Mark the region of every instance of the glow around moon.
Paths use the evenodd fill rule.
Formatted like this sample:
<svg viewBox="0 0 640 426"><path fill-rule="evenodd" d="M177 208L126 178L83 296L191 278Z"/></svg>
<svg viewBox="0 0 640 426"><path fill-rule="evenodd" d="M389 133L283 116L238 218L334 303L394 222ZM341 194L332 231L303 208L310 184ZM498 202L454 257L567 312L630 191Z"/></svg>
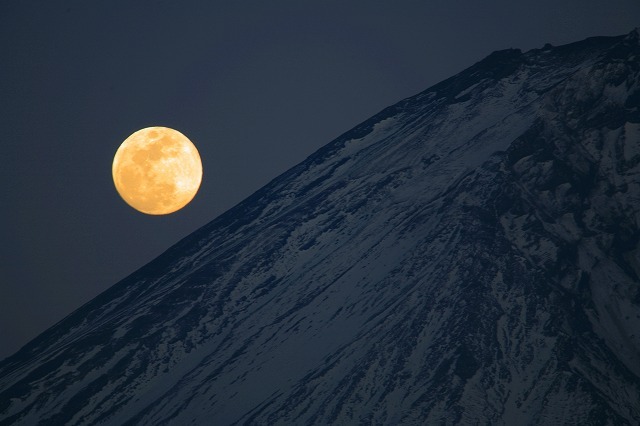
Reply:
<svg viewBox="0 0 640 426"><path fill-rule="evenodd" d="M125 202L138 211L152 215L160 215L172 213L182 208L192 200L198 191L202 178L202 165L199 153L193 143L185 136L176 130L164 127L148 127L135 132L122 143L115 155L112 167L112 174L116 189Z"/></svg>

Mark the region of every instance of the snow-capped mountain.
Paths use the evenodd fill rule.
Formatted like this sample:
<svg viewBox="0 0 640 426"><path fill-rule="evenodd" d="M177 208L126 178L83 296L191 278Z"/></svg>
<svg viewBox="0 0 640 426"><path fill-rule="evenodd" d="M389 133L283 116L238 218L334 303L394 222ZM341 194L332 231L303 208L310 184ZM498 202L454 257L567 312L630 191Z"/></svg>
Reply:
<svg viewBox="0 0 640 426"><path fill-rule="evenodd" d="M496 52L461 73L390 107L343 135L54 326L0 364L0 424L164 425L289 424L345 425L446 424L640 424L640 34L635 31L626 36L593 38L566 46Z"/></svg>

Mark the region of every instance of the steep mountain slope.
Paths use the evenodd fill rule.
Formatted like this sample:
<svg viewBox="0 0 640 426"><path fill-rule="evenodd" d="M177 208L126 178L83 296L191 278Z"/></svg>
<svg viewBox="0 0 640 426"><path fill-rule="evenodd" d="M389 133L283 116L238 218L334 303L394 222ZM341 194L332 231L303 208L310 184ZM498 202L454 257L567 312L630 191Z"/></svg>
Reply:
<svg viewBox="0 0 640 426"><path fill-rule="evenodd" d="M342 136L53 327L0 365L0 424L434 424L639 424L640 412L640 44L637 30L624 37L600 38L522 53L518 50L498 51L456 76L387 109Z"/></svg>

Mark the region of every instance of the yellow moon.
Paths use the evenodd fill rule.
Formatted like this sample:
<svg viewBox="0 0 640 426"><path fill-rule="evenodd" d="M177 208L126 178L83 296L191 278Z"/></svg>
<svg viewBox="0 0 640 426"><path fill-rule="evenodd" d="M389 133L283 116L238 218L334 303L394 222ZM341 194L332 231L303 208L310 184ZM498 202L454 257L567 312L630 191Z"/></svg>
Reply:
<svg viewBox="0 0 640 426"><path fill-rule="evenodd" d="M202 178L202 165L199 153L194 145L185 135L173 129L164 127L148 127L135 132L122 143L114 157L112 167L113 181L118 192L125 202L138 211L152 215L170 214L182 208L192 200L198 191Z"/></svg>

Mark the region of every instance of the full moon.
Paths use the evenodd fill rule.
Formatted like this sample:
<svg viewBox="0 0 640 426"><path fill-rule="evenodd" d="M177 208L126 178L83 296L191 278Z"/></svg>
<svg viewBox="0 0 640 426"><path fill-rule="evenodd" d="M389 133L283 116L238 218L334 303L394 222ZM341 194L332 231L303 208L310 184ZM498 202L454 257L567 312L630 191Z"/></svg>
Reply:
<svg viewBox="0 0 640 426"><path fill-rule="evenodd" d="M199 153L194 145L185 135L173 129L164 127L148 127L135 132L121 144L114 157L112 167L113 181L118 192L125 202L138 211L152 215L170 214L182 208L192 200L198 191L202 178L202 165Z"/></svg>

